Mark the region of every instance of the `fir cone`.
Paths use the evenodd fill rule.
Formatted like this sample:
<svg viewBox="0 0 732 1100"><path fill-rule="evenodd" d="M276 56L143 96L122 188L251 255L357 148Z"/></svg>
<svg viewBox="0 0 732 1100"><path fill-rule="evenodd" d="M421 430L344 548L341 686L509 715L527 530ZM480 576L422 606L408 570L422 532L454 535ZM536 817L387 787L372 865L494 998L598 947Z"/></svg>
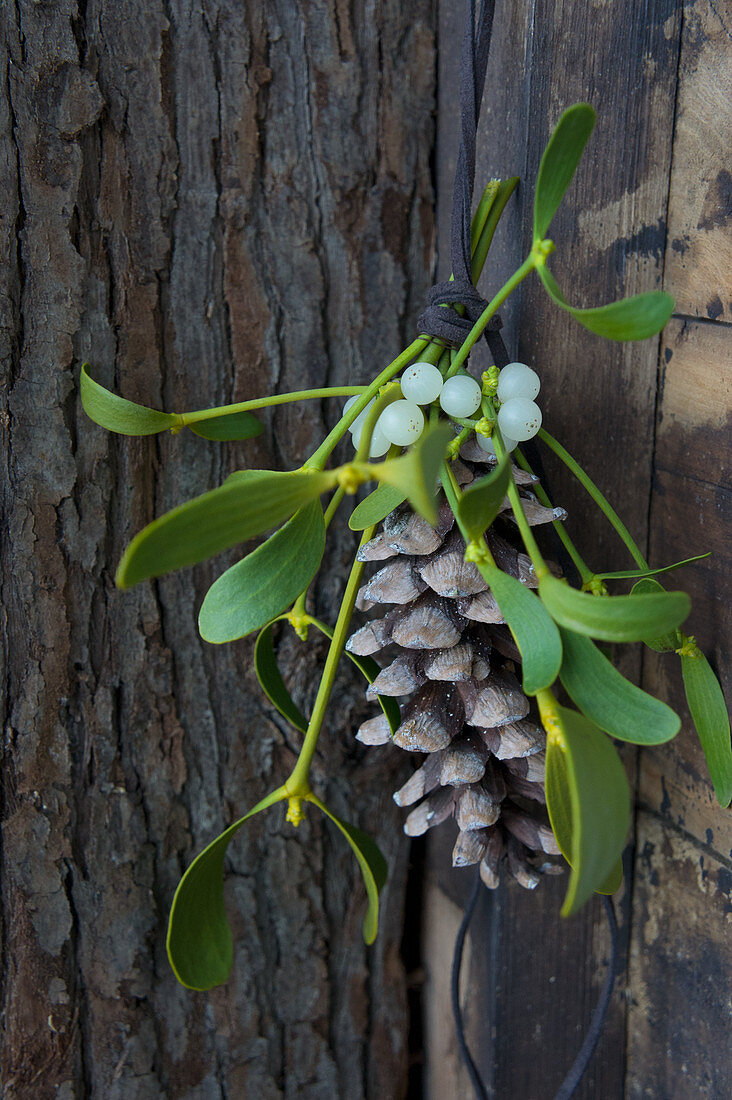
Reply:
<svg viewBox="0 0 732 1100"><path fill-rule="evenodd" d="M520 655L493 596L475 564L464 561L465 545L446 499L441 494L436 528L403 505L385 519L380 532L358 552L361 560L382 564L360 591L356 607L363 612L382 604L391 608L353 633L346 646L353 654L375 656L383 668L367 691L368 698L386 695L399 698L402 721L393 737L383 712L363 723L355 736L366 745L379 745L392 741L405 750L427 754L426 759L394 797L398 805L412 808L404 827L408 836L416 836L454 816L459 830L453 853L454 867L479 863L482 880L490 889L498 886L500 865L526 889L536 888L542 873L555 873L561 869L546 857L560 854L547 817L544 784L546 738L520 686ZM485 535L498 566L531 588L538 584L529 557L517 548L520 543L507 500L504 510ZM527 517L532 526L566 517L562 509L543 508L530 491L534 476L513 467ZM461 486L484 474L491 460L472 438L451 467Z"/></svg>

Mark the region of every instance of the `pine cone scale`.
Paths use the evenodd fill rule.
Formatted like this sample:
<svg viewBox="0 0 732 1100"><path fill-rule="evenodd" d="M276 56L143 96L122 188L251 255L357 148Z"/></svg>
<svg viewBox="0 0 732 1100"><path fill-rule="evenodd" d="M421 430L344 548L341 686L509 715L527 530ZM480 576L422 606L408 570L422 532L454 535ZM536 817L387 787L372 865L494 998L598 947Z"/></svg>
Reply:
<svg viewBox="0 0 732 1100"><path fill-rule="evenodd" d="M364 611L380 604L392 608L354 632L346 646L352 654L380 657L383 667L366 693L371 700L383 694L401 699L401 722L392 738L384 715L365 720L355 736L368 746L392 742L405 750L428 755L393 797L398 806L410 808L403 830L413 838L453 817L459 829L452 856L454 867L480 865L481 880L492 890L499 884L501 866L526 889L535 889L542 875L556 869L546 858L559 853L546 815L544 781L546 736L530 715L532 706L520 687L520 655L493 593L475 564L465 561L465 545L446 499L441 496L435 528L403 505L384 520L382 528L359 552L359 559L379 566L359 592L357 607ZM500 516L485 536L498 567L530 588L539 584L529 557L514 543L515 531L508 515ZM514 468L527 518L533 526L564 517L564 509L543 507L528 490L537 478ZM464 446L452 469L461 486L482 475L487 458L474 439Z"/></svg>

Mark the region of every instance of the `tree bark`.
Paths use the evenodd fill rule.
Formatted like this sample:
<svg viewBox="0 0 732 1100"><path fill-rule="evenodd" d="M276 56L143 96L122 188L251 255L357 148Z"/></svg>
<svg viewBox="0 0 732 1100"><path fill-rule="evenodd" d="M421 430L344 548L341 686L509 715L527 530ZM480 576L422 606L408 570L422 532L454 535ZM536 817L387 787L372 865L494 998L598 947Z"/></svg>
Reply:
<svg viewBox="0 0 732 1100"><path fill-rule="evenodd" d="M180 410L304 387L367 381L409 341L431 275L433 239L432 153L436 22L435 0L309 3L304 0L87 0L2 4L5 79L0 96L2 283L3 432L8 473L3 492L4 718L3 801L3 1096L8 1097L257 1097L399 1097L406 1085L406 993L400 952L408 850L390 795L404 761L355 746L352 733L366 709L361 684L345 669L317 767L316 785L334 810L374 834L390 864L379 939L368 951L359 938L365 899L349 849L313 814L295 834L278 808L251 822L231 847L227 892L237 948L229 985L207 996L177 985L165 958L164 931L175 884L195 852L285 777L294 759L294 738L256 688L249 640L216 649L203 643L196 632L196 610L221 561L118 593L112 575L125 543L144 523L244 466L294 468L314 449L336 412L317 403L273 412L261 438L242 445L215 444L187 435L137 440L111 436L87 420L78 402L79 363L88 360L100 382L143 404ZM314 596L319 616L333 621L353 544L349 531L338 530ZM286 674L302 707L312 702L320 641L304 648L287 638L281 643Z"/></svg>

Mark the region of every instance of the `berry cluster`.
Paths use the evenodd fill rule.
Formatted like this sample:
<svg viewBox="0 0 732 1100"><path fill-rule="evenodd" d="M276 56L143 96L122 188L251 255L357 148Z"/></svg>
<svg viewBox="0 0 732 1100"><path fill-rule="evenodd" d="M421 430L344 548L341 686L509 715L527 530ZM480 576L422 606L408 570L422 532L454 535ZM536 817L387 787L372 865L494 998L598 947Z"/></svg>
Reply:
<svg viewBox="0 0 732 1100"><path fill-rule="evenodd" d="M404 447L417 441L424 430L425 420L422 408L438 400L441 408L450 417L462 419L472 416L480 408L482 397L481 386L469 375L463 372L445 380L436 366L427 362L416 362L406 369L400 379L403 397L387 406L380 415L373 431L369 452L371 458L382 457L392 444ZM542 414L534 399L541 388L537 373L525 364L513 362L500 371L497 388L497 396L501 404L498 414L498 424L507 450L512 451L518 443L531 439L541 428ZM350 429L354 446L358 449L364 424L375 399L373 399L352 424ZM478 435L478 443L488 453L495 453L492 439ZM348 410L358 398L352 397L346 402L344 411Z"/></svg>

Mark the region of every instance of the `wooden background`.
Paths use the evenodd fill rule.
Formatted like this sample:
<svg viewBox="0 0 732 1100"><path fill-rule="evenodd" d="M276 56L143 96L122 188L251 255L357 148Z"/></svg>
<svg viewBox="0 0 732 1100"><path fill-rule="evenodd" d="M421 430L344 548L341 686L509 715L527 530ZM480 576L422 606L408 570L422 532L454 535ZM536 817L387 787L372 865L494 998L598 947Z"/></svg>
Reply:
<svg viewBox="0 0 732 1100"><path fill-rule="evenodd" d="M730 699L732 636L730 601L730 446L732 438L732 180L732 4L698 0L694 3L651 2L498 4L487 109L481 125L479 179L510 171L532 181L547 136L565 105L582 98L595 105L599 121L574 185L549 233L561 244L550 262L570 302L596 305L623 294L660 287L675 295L677 311L660 339L614 346L587 333L549 303L536 283L524 284L514 311L505 311L515 354L541 372L545 425L582 461L657 565L710 549L714 558L677 574L695 603L687 628L711 658ZM624 670L669 700L687 719L674 744L625 755L638 797L631 845L626 853L626 882L619 903L624 961L603 1038L578 1095L591 1100L620 1097L719 1098L732 1094L729 1036L732 1019L732 814L718 807L684 706L677 660L629 652ZM496 1097L551 1098L579 1049L604 977L609 941L599 901L567 924L557 916L565 884L554 878L531 895L508 889L483 904L477 913L463 995L481 1068ZM427 925L429 1097L471 1096L467 1079L458 1067L453 1036L444 1023L449 976L446 946L456 931L469 885L445 869L450 850L441 837L429 862ZM570 511L570 527L595 568L630 567L608 524L562 470L546 461L554 497ZM441 3L441 94L437 152L450 153L454 122L452 26L460 19L461 3ZM529 243L532 187L524 186L501 239L500 270L484 280L486 297L516 265ZM449 168L440 179L441 240L446 240Z"/></svg>
<svg viewBox="0 0 732 1100"><path fill-rule="evenodd" d="M2 1083L3 1097L215 1098L471 1096L456 1060L447 996L450 952L469 876L448 869L449 837L409 849L390 795L408 766L397 752L361 749L351 735L366 709L360 685L345 672L317 778L332 807L375 834L391 865L379 942L367 952L359 941L364 900L348 853L317 818L294 833L275 812L255 821L232 847L228 891L238 947L232 982L212 995L189 994L175 984L164 957L165 920L177 877L195 852L289 770L295 746L252 682L249 642L213 649L197 639L195 613L214 572L207 566L120 594L111 579L124 542L147 520L244 464L294 466L312 449L336 410L276 411L259 441L227 448L188 437L124 441L88 424L77 404L78 363L88 357L101 381L144 403L187 408L311 385L366 380L410 338L445 230L455 144L456 68L464 5L456 0L247 0L49 0L0 6L4 80L0 89L0 355L2 359L3 506ZM570 298L583 305L662 285L676 295L677 312L661 340L613 347L577 328L529 284L504 315L511 348L542 372L546 423L584 462L658 562L712 548L715 558L679 575L696 600L691 628L724 677L730 649L728 520L732 337L729 150L732 10L728 2L498 0L477 180L515 172L531 182L548 132L567 103L586 98L598 108L599 129L553 232L562 245L552 264ZM693 736L687 727L674 745L627 757L639 797L621 911L625 961L604 1040L579 1095L590 1098L728 1096L732 1091L729 1055L732 819L715 805ZM531 895L510 887L481 902L469 946L464 995L472 1042L495 1097L550 1098L578 1049L602 979L608 944L598 906L565 924L557 918L563 883L553 879ZM614 538L553 466L551 482L593 564L623 564ZM496 288L526 248L532 186L523 185L504 222L484 288ZM321 617L333 618L351 547L346 534L330 551L316 597ZM679 703L675 665L630 654L625 667ZM303 706L312 701L311 667L289 642L285 665Z"/></svg>

